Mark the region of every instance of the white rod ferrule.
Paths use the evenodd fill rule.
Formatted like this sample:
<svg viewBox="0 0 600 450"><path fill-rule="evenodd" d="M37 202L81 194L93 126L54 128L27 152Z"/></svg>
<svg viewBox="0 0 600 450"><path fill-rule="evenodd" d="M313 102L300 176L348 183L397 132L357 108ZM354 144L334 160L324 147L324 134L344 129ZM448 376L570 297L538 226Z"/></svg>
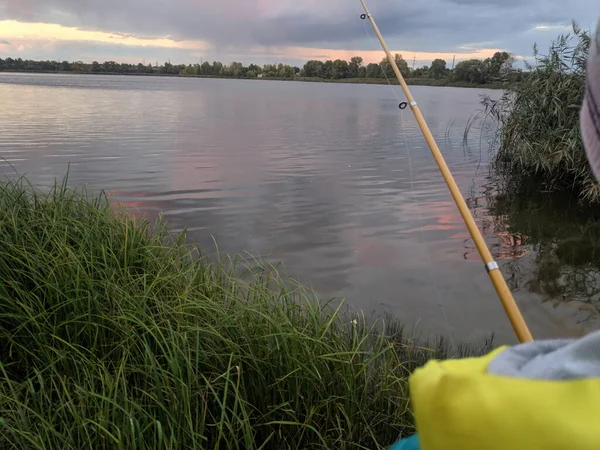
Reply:
<svg viewBox="0 0 600 450"><path fill-rule="evenodd" d="M493 270L499 270L499 266L497 262L495 261L491 261L485 265L486 270L488 273L492 271Z"/></svg>

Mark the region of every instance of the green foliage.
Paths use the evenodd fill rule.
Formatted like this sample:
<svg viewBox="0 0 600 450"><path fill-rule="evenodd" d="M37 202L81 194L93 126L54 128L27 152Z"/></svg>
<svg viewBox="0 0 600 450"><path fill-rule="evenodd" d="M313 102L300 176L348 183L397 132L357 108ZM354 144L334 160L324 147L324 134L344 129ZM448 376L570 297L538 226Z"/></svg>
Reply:
<svg viewBox="0 0 600 450"><path fill-rule="evenodd" d="M496 78L500 76L508 71L512 69L512 63L513 59L509 53L505 52L496 52L492 58L486 59L486 62L489 66L488 72L492 78Z"/></svg>
<svg viewBox="0 0 600 450"><path fill-rule="evenodd" d="M456 81L467 81L473 83L482 84L486 81L488 74L487 66L481 60L475 59L470 59L457 63L453 72L453 79Z"/></svg>
<svg viewBox="0 0 600 450"><path fill-rule="evenodd" d="M434 61L433 59L431 66L428 71L428 75L434 78L439 78L445 75L446 69L446 61L441 59L435 59Z"/></svg>
<svg viewBox="0 0 600 450"><path fill-rule="evenodd" d="M370 328L360 316L353 320L300 285L279 277L274 266L255 263L244 267L221 257L213 264L185 243L185 236L168 233L160 221L153 226L113 211L104 196L89 200L62 186L41 194L21 180L0 185L0 447L23 449L71 449L94 448L121 449L169 448L245 449L380 448L412 430L406 379L411 370L428 358L445 356L443 345L432 351L416 347L402 336L401 327L393 322Z"/></svg>
<svg viewBox="0 0 600 450"><path fill-rule="evenodd" d="M394 55L394 60L400 71L403 77L407 77L409 73L408 68L408 64L399 53ZM387 58L383 58L380 64L382 70L388 78L395 78L395 73L394 75L393 69L391 65L388 61Z"/></svg>
<svg viewBox="0 0 600 450"><path fill-rule="evenodd" d="M216 76L222 76L224 73L224 65L220 62L214 61L212 65L212 74Z"/></svg>
<svg viewBox="0 0 600 450"><path fill-rule="evenodd" d="M457 63L451 77L456 81L464 81L478 84L491 83L500 80L500 77L512 72L512 64L513 58L508 52L496 52L492 57L484 60L472 59L467 60Z"/></svg>
<svg viewBox="0 0 600 450"><path fill-rule="evenodd" d="M201 74L201 69L199 64L191 65L191 64L186 67L180 72L180 75L197 75Z"/></svg>
<svg viewBox="0 0 600 450"><path fill-rule="evenodd" d="M321 74L320 76L324 78L333 78L334 73L333 70L333 61L329 60L328 60L323 63L323 64L321 68Z"/></svg>
<svg viewBox="0 0 600 450"><path fill-rule="evenodd" d="M574 24L572 34L562 35L550 45L548 55L540 55L534 46L535 63L521 79L506 84L506 92L498 101L484 100L486 111L498 120L501 126L499 134L500 144L495 160L497 166L513 178L515 183L533 177L538 178L546 190L577 189L581 199L595 202L600 201L600 187L591 172L582 143L579 125L579 112L583 101L585 86L585 71L590 39L590 35Z"/></svg>
<svg viewBox="0 0 600 450"><path fill-rule="evenodd" d="M208 61L201 63L201 68L200 73L203 75L213 75L213 67Z"/></svg>
<svg viewBox="0 0 600 450"><path fill-rule="evenodd" d="M349 66L347 62L339 59L333 62L332 77L333 78L345 78L349 76Z"/></svg>
<svg viewBox="0 0 600 450"><path fill-rule="evenodd" d="M367 65L365 74L366 78L379 78L383 77L382 73L381 68L378 64L372 63L371 63Z"/></svg>
<svg viewBox="0 0 600 450"><path fill-rule="evenodd" d="M313 77L325 79L364 78L380 78L382 79L389 78L390 80L395 79L394 71L385 57L380 64L371 63L363 68L363 57L352 57L349 62L341 60L332 61L330 60L324 62L315 60L308 61L304 66L300 74L301 77ZM395 61L404 77L409 75L408 65L401 55L395 54Z"/></svg>
<svg viewBox="0 0 600 450"><path fill-rule="evenodd" d="M316 60L310 60L305 64L301 75L307 77L318 77L322 76L322 72L323 62Z"/></svg>
<svg viewBox="0 0 600 450"><path fill-rule="evenodd" d="M109 74L149 74L195 76L209 76L243 78L254 78L264 73L267 76L283 78L292 78L300 69L287 65L267 65L262 68L251 63L247 68L240 62L233 62L228 65L216 61L212 63L204 62L202 64L176 65L166 62L162 65L151 66L153 65L119 63L108 61L101 63L95 61L90 64L79 62L70 63L66 60L61 63L54 61L36 61L8 58L0 60L0 71L29 71L33 72L44 71L64 71L80 73Z"/></svg>
<svg viewBox="0 0 600 450"><path fill-rule="evenodd" d="M361 72L363 60L363 58L359 56L355 57L352 57L349 64L349 76L353 78L357 78L361 76L362 72ZM364 73L362 76L364 77Z"/></svg>
<svg viewBox="0 0 600 450"><path fill-rule="evenodd" d="M371 63L364 66L362 57L356 56L347 61L342 60L328 61L311 60L306 62L302 69L289 65L281 64L267 64L262 67L254 64L245 65L240 62L233 62L228 65L220 62L173 65L169 61L162 65L122 64L111 61L100 63L96 61L90 64L80 62L34 61L8 58L4 60L0 58L0 71L63 71L79 73L114 74L178 75L182 76L240 78L269 78L284 79L313 78L323 80L368 79L380 79L381 83L393 82L395 75L391 66L385 57L379 64ZM508 66L503 58L513 61L506 52L498 53L484 61L471 60L475 68L467 73L462 73L461 69L465 64L459 62L458 75L452 76L444 60L437 59L432 62L431 69L427 66L414 70L410 70L407 63L400 54L395 54L395 61L404 77L414 79L422 78L421 84L430 85L426 78L437 80L448 79L448 83L439 85L455 83L462 85L489 83L497 82L497 75ZM483 76L477 75L480 69L486 71Z"/></svg>
<svg viewBox="0 0 600 450"><path fill-rule="evenodd" d="M417 78L429 77L429 70L430 70L429 66L426 65L419 68L415 69L411 72L411 76Z"/></svg>

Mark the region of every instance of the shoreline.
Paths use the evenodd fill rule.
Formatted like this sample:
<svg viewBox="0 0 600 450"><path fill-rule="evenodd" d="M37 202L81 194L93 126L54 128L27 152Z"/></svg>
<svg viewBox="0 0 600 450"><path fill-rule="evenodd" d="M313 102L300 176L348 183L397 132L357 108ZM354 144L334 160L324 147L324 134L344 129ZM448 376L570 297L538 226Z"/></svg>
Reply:
<svg viewBox="0 0 600 450"><path fill-rule="evenodd" d="M49 71L5 70L0 70L0 73L35 74L83 75L130 76L153 77L194 78L201 78L235 80L280 81L290 81L314 83L350 84L373 85L400 85L395 78L390 80L377 78L352 78L330 79L315 77L304 77L296 76L292 78L282 77L264 77L260 78L236 77L230 77L210 75L188 75L172 74L150 73L129 73L107 72L87 72L65 71ZM424 78L405 78L407 85L414 86L449 87L487 89L504 89L503 83L495 83L477 84L466 82L454 82L446 79Z"/></svg>

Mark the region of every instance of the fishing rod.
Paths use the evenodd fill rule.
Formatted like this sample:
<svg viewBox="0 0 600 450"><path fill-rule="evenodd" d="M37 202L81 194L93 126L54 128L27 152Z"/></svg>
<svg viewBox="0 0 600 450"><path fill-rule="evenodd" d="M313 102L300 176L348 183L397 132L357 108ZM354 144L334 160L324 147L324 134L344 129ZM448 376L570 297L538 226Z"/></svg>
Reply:
<svg viewBox="0 0 600 450"><path fill-rule="evenodd" d="M465 201L418 106L411 93L373 17L370 13L364 0L360 0L365 12L360 17L364 20L368 18L374 30L408 102L400 103L400 110L410 106L416 120L449 189L456 205L484 263L487 272L491 280L514 330L520 342L527 342L534 341L531 333L509 289L497 263L494 259L476 223L473 218Z"/></svg>

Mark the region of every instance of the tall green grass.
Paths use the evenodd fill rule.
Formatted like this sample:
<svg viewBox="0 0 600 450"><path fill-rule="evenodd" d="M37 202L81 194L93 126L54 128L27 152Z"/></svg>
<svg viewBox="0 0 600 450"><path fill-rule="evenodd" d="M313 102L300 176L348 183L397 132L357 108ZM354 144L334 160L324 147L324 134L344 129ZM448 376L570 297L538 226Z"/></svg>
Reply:
<svg viewBox="0 0 600 450"><path fill-rule="evenodd" d="M113 211L104 195L89 199L61 185L44 194L20 180L0 185L0 448L33 449L126 449L167 448L246 449L381 448L414 429L408 401L407 375L428 358L447 356L444 344L428 351L406 339L396 321L368 326L364 318L347 316L305 288L279 276L274 266L247 266L245 276L238 276L240 263L224 258L211 262L185 241L185 235L168 233L162 221L153 224Z"/></svg>
<svg viewBox="0 0 600 450"><path fill-rule="evenodd" d="M498 100L494 101L489 98L483 100L485 111L499 121L499 149L495 158L495 165L509 177L513 185L532 178L538 179L542 188L549 191L564 190L576 190L581 199L591 202L600 202L600 188L591 171L584 150L579 127L579 113L584 96L586 64L591 35L573 23L573 33L559 36L551 45L546 55L541 55L534 45L535 64L529 65L521 81L505 82L505 94Z"/></svg>

